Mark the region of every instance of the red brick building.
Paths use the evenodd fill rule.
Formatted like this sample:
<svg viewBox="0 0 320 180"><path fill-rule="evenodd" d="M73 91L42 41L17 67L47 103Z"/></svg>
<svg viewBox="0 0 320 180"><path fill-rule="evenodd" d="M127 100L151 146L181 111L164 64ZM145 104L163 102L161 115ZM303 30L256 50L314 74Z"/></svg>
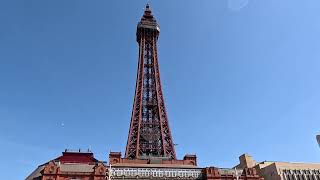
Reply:
<svg viewBox="0 0 320 180"><path fill-rule="evenodd" d="M72 152L64 151L61 156L44 164L39 166L31 175L26 178L26 180L85 180L104 180L106 177L107 168L103 162L101 162L94 158L93 153L89 152Z"/></svg>
<svg viewBox="0 0 320 180"><path fill-rule="evenodd" d="M187 155L181 160L150 159L146 160L132 159L121 158L121 153L110 152L109 157L109 161L110 165L94 158L93 153L89 152L76 152L64 151L61 156L42 165L38 166L25 180L100 180L115 179L125 179L129 180L138 179L164 179L195 180L214 180L212 179L221 180L264 180L256 172L255 168L234 169L211 167L202 168L197 166L197 158L193 155Z"/></svg>

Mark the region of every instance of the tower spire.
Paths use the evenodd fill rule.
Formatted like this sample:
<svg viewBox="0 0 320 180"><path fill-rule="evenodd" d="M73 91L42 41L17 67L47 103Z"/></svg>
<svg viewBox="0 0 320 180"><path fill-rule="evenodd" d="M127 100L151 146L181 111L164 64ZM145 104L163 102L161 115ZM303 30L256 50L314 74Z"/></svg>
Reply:
<svg viewBox="0 0 320 180"><path fill-rule="evenodd" d="M142 20L146 20L155 21L155 19L153 15L152 16L152 11L151 11L149 3L147 3L145 8L144 13L141 19Z"/></svg>
<svg viewBox="0 0 320 180"><path fill-rule="evenodd" d="M149 4L147 4L143 15L137 26L136 38L139 45L139 55L137 76L135 94L129 132L126 150L126 158L135 159L151 158L156 157L171 159L176 159L175 151L170 129L163 96L161 84L157 52L157 42L160 31L159 26L151 12Z"/></svg>

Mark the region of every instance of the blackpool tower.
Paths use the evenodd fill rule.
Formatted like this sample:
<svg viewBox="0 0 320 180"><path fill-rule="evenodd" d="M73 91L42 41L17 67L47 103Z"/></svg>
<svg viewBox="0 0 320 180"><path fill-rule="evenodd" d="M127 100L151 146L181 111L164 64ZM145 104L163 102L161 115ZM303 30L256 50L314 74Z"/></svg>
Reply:
<svg viewBox="0 0 320 180"><path fill-rule="evenodd" d="M157 51L157 41L159 36L160 30L159 26L150 9L149 5L147 4L143 15L137 26L136 39L139 46L139 52L137 76L134 100L130 125L126 149L125 157L131 159L146 159L153 158L176 159L176 155L172 138L165 106L163 94L161 85L160 74Z"/></svg>

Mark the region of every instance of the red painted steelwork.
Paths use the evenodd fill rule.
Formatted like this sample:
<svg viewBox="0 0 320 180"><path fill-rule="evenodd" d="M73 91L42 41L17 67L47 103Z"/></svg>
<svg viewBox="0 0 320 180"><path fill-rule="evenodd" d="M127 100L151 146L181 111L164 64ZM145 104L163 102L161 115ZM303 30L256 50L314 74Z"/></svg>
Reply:
<svg viewBox="0 0 320 180"><path fill-rule="evenodd" d="M139 45L139 56L137 76L135 95L129 132L125 157L131 159L144 159L153 158L176 159L176 156L168 120L161 86L160 73L157 52L157 42L160 31L159 25L157 23L150 10L149 5L147 5L140 22L138 23L136 37L137 35L137 41Z"/></svg>

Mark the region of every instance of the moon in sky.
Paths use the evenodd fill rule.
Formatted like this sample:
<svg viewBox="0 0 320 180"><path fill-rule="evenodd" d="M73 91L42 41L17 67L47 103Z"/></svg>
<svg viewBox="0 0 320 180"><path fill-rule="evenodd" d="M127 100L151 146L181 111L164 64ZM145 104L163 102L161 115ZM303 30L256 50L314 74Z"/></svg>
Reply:
<svg viewBox="0 0 320 180"><path fill-rule="evenodd" d="M228 8L232 10L240 10L248 5L249 1L250 0L228 0Z"/></svg>

